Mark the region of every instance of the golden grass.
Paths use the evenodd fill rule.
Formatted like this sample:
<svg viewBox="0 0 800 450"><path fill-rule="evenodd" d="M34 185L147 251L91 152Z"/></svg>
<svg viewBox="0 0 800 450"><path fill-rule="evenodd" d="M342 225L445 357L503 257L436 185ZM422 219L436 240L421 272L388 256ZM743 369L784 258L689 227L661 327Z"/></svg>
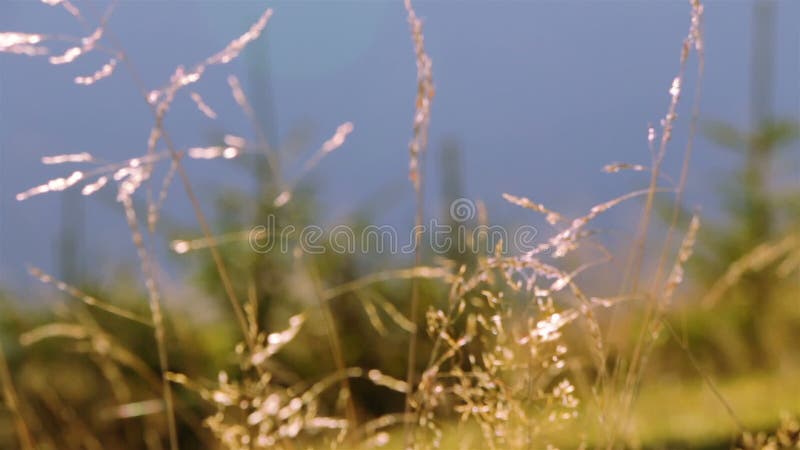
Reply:
<svg viewBox="0 0 800 450"><path fill-rule="evenodd" d="M702 4L692 0L689 30L680 48L679 69L669 88L669 103L659 131L652 127L647 134L652 153L651 165L618 163L606 166L607 173L626 169L651 172L648 186L595 205L573 219L522 196L502 194L508 202L542 215L556 231L537 247L521 255L503 255L501 248L463 264L426 264L420 229L415 230L415 264L410 268L381 271L328 286L309 255L294 255L292 261L310 285L315 305L292 315L283 331L267 331L254 278L244 287L236 286L218 245L248 237L244 232L213 233L182 164L182 158L229 159L254 150L265 157L272 174L263 193L278 212L292 200L296 180L286 183L277 149L272 149L236 76L228 76L230 91L255 130L259 142L253 148L242 138L227 134L223 145L179 149L173 142L164 121L174 100L210 70L224 66L261 35L273 13L268 8L247 31L213 55L189 68L179 65L163 88L148 90L130 58L106 25L114 5L106 10L96 26L69 0L46 0L47 5L64 7L88 33L63 54L49 57L51 65L69 64L88 52L104 52L112 59L94 73L73 79L76 84L91 85L115 74L118 64L130 74L152 114L154 124L143 156L96 167L97 160L90 154L61 154L42 160L47 164L77 163L91 166L19 193L18 200L83 185L83 195L92 195L113 181L128 224L148 297L149 319L89 295L33 267L32 275L81 301L63 320L39 326L19 337L26 347L55 339L67 340L95 360L115 393L110 410L117 419L139 418L146 424L141 446L157 449L165 439L172 450L181 448L182 425L192 428L194 412L203 414L203 425L213 438L198 436L207 447L240 450L273 448L402 446L407 449L446 448L516 448L591 447L612 449L666 443L675 438L689 442L718 441L746 429L773 426L775 419L762 412L782 409L797 414L800 399L783 391L791 388L791 377L735 379L719 383L697 363L690 349L670 326L666 316L677 293L696 242L701 220L695 215L677 250L671 246L689 168L698 114L703 65ZM214 381L172 369L166 310L154 261L148 249L159 223L159 214L175 174L181 180L202 233L201 239L173 241L176 253L207 248L242 339L230 352L234 367L220 370ZM381 367L351 367L347 361L333 302L355 293L376 331L385 338L389 333L376 305L397 325L395 332L408 341L405 382L384 372ZM645 201L617 297L592 293L597 288L580 280L585 272L611 260L612 253L594 240L588 227L597 217L642 196ZM428 136L434 92L431 56L426 52L422 22L409 0L404 3L413 43L417 80L409 155L409 176L416 201L415 223L422 226L424 206L422 167ZM310 314L320 312L335 371L303 379L283 369L273 357L300 336ZM701 384L650 387L643 383L646 366L665 327L700 376ZM691 55L698 56L697 83L681 172L675 190L660 187ZM86 305L147 326L156 347L157 370L129 351L82 309ZM58 441L45 427L31 429L0 346L0 384L22 448L36 449L37 432L45 441ZM795 235L739 260L709 294L711 304L749 268L785 259L797 262ZM404 409L366 418L354 402L351 380L358 379L405 397ZM631 337L633 349L614 348L607 338L616 321L603 318L626 302L641 308L642 328ZM50 53L47 44L64 38L42 34L0 32L0 52L40 56ZM668 192L675 195L670 221L658 253L647 254L655 197ZM411 281L408 317L369 287L398 279ZM41 398L91 446L97 441L89 427L54 394ZM345 121L306 163L300 176L305 176L327 155L344 144L355 125ZM132 399L122 371L132 373L159 395L154 399ZM198 92L188 93L200 112L212 120L218 116ZM140 228L134 196L145 190L147 227ZM446 295L423 299L423 283L437 284ZM183 394L193 394L204 401L204 408L189 408ZM158 163L169 163L168 173L158 183L153 168ZM646 258L659 261L654 274L646 274L642 268ZM162 427L148 425L153 416L163 417ZM585 340L580 344L566 335L575 331ZM423 330L430 341L421 355ZM422 300L430 304L421 321ZM240 301L241 291L247 290L247 302ZM481 224L489 222L482 207Z"/></svg>

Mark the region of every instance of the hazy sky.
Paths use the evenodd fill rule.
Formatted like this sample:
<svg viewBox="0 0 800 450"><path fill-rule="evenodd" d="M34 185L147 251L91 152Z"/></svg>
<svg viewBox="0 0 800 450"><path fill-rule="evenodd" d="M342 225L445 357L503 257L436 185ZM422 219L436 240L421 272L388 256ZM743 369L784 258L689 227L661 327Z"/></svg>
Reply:
<svg viewBox="0 0 800 450"><path fill-rule="evenodd" d="M433 60L436 94L432 115L427 175L434 178L440 172L441 144L452 138L462 147L467 197L486 200L493 220L504 223L534 218L501 200L503 191L524 195L573 213L647 183L643 174L604 175L599 168L612 161L649 164L646 136L648 123L657 124L667 109L669 86L678 69L680 46L689 24L689 5L683 1L417 1L425 26L426 47ZM238 74L254 98L269 98L275 113L274 133L280 143L298 127L310 131L307 156L345 120L356 125L345 146L326 158L313 175L327 219L341 216L367 201L387 199L376 222L409 225L413 198L406 177L416 71L406 18L401 2L375 1L224 2L220 1L120 1L109 24L152 89L163 85L178 64L191 65L216 52L241 33L268 7L275 9L265 37L238 62L212 69L193 87L221 116L214 122L197 113L185 90L170 114L166 125L179 147L210 145L209 133L222 131L252 137L251 129L233 101L225 80L229 73ZM55 271L62 194L54 193L16 203L14 194L67 172L72 168L40 165L42 155L87 151L110 161L142 155L151 123L147 109L124 70L90 87L73 85L72 77L92 73L105 62L102 55L88 55L67 66L50 66L45 59L1 54L0 67L0 284L27 291L26 262ZM706 4L705 25L706 67L702 105L703 118L748 125L752 2L714 1ZM88 267L108 267L135 255L119 208L109 196L81 199L86 224L82 253ZM774 108L778 115L797 117L800 106L798 2L778 1L775 28ZM82 35L81 29L65 11L32 1L1 0L0 31L46 32ZM736 163L735 157L700 137L688 186L689 202L712 212L719 208L710 192ZM228 160L186 164L208 212L212 212L211 193L224 186L241 185L250 173ZM667 169L676 176L684 147L695 68L693 60ZM179 185L174 185L165 209L190 226L191 211ZM248 76L255 64L269 69L272 92L254 92ZM800 168L797 146L778 170L783 178L797 181ZM427 190L431 212L437 211L438 183L431 181ZM633 226L620 220L620 231Z"/></svg>

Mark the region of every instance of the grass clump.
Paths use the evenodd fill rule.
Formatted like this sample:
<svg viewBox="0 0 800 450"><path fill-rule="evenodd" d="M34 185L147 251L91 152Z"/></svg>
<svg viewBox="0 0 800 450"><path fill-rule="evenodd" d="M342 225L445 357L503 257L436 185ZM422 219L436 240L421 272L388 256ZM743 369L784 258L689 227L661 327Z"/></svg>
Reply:
<svg viewBox="0 0 800 450"><path fill-rule="evenodd" d="M736 448L796 448L797 424L787 418L774 435L752 434L709 370L699 361L673 316L702 227L699 214L692 214L678 243L682 220L681 204L691 160L704 66L703 5L691 0L688 32L680 46L678 72L668 87L668 108L659 128L648 129L651 164L618 163L605 166L605 172L650 171L648 185L591 207L574 219L519 194L502 194L508 202L543 216L553 234L536 246L516 254L504 251L509 242L498 242L490 252L456 252L445 258L428 258L419 226L424 223L423 169L434 94L432 57L426 51L422 22L409 0L404 2L416 63L417 81L409 153L409 176L416 201L413 266L363 274L354 255L306 254L293 242L289 252L267 255L257 252L252 241L270 237L241 228L248 223L263 223L268 216L287 223L313 222L313 209L299 181L328 155L345 144L356 125L344 121L291 179L283 170L281 149L272 148L242 85L232 73L227 79L231 94L254 129L254 142L229 132L212 145L176 145L164 123L176 98L185 94L211 120L218 115L198 91L188 91L210 70L221 70L262 34L274 14L269 8L246 31L215 54L192 66L179 65L160 89L149 89L142 83L135 65L106 25L115 5L89 15L68 0L45 0L45 4L65 9L87 32L81 39L23 32L0 32L0 52L47 58L51 65L73 64L84 53L104 53L109 59L100 69L72 80L87 86L126 70L154 119L143 154L113 164L87 152L44 157L43 164L81 164L83 168L18 193L17 200L80 187L86 197L113 186L134 246L144 290L126 303L58 280L34 266L31 275L76 300L56 312L55 317L31 325L20 319L0 343L0 385L10 428L0 427L0 443L29 450L55 448L218 448L242 450L277 448L365 448L389 446L417 449L450 447L469 448L641 447L635 409L652 361L665 342L674 343L685 365L713 396L719 411L742 436ZM209 296L226 298L228 323L211 325L181 319L185 312L167 306L152 248L162 227L165 197L176 179L184 187L200 230L200 237L173 239L171 249L177 254L201 252L199 276ZM252 158L260 170L257 193L251 201L220 202L227 221L218 226L206 218L183 163L187 159L218 160ZM705 296L705 303L717 302L748 270L779 262L778 273L783 278L797 271L798 238L793 235L760 246L733 263ZM680 176L675 186L663 187L663 172L693 58L697 57L697 82ZM590 228L597 217L638 199L643 200L638 228L625 249L608 250ZM82 392L78 382L68 394L44 383L59 366L96 387L97 396ZM586 280L586 275L603 267L623 273L613 293ZM58 358L47 364L17 352L17 342L32 354L66 348L86 359ZM654 231L652 216L660 197L668 197L667 229ZM221 351L211 356L190 345L205 339ZM16 349L11 365L3 350L6 345ZM488 215L482 210L479 226L488 227ZM655 270L647 271L645 261L656 261ZM655 253L650 238L660 232ZM621 343L617 325L626 331ZM334 231L319 229L328 238Z"/></svg>

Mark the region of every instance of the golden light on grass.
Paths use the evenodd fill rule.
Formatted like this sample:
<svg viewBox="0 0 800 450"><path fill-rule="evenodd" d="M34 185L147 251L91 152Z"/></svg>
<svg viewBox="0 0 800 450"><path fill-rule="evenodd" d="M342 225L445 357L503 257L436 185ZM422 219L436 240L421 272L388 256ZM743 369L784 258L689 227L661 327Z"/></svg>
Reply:
<svg viewBox="0 0 800 450"><path fill-rule="evenodd" d="M554 448L559 433L575 445L617 448L632 445L635 407L649 358L665 329L728 416L742 429L739 412L670 323L669 313L681 295L688 265L701 236L699 216L691 217L677 247L669 239L678 233L678 204L685 188L700 92L686 85L690 56L698 56L698 78L703 78L703 5L693 0L688 33L682 42L677 76L666 78L660 95L668 104L659 128L648 126L646 139L653 160L648 164L612 162L601 169L608 173L628 171L649 173L649 185L606 200L570 217L527 197L503 193L505 201L543 216L552 231L528 251L504 254L502 244L473 258L430 258L421 251L422 233L415 229L415 262L363 271L353 259L346 259L347 270L336 271L337 255L314 256L293 248L291 252L253 263L252 255L220 244L246 242L253 232L230 225L217 233L206 219L183 164L185 160L265 159L265 169L258 168L260 201L253 217L275 212L284 220L295 219L305 200L296 187L329 155L349 144L355 125L347 120L319 140L319 146L289 174L281 162L285 149L272 148L238 76L226 73L227 88L256 134L252 140L223 128L216 141L176 146L166 124L173 102L185 95L207 119L220 118L197 91L188 91L210 71L227 65L264 32L273 12L267 8L244 33L195 65L176 65L159 89L148 88L107 24L111 8L95 24L68 0L43 0L46 5L63 7L84 28L84 38L20 32L0 32L0 52L36 56L60 50L45 61L55 65L81 64L83 55L100 52L107 59L102 68L71 80L87 87L124 69L133 80L152 116L152 126L144 146L123 161L105 162L99 152L65 153L41 158L44 165L76 164L80 167L17 194L17 201L74 188L89 197L111 184L124 214L144 285L145 314L32 266L29 274L66 296L57 319L25 331L18 337L22 346L69 342L64 348L87 357L108 386L100 413L104 427L127 427L124 444L187 448L193 438L207 447L233 450L380 447L401 441L405 449L447 448L448 439L458 440L462 447L503 449ZM210 296L227 298L233 332L221 359L199 363L178 353L207 338L202 327L186 331L151 249L163 243L159 218L170 187L176 176L184 188L200 228L196 238L170 239L168 248L185 259L206 254L215 287ZM79 446L107 445L91 434L98 426L63 407L54 388L29 402L16 387L0 345L0 386L21 445L30 450L40 442L60 442L43 423L73 423ZM415 199L415 225L424 220L423 161L427 147L434 91L431 55L427 52L422 20L409 0L404 3L416 68L407 172ZM645 199L619 292L608 292L586 279L589 272L619 256L604 247L592 227L598 217L641 198ZM786 277L800 265L797 233L760 245L733 263L703 299L711 306L751 270L773 265ZM682 96L693 93L695 101L680 177L675 184L663 172ZM647 245L656 196L675 195L672 219L654 258ZM143 328L152 358L129 351L103 319L111 319ZM797 423L787 419L773 437L744 434L741 449L797 442ZM625 307L640 324L630 333L631 349L612 341L613 313ZM395 397L393 407L371 415L356 393ZM379 347L406 364L387 364L382 351L353 363L365 347ZM38 421L39 400L61 413ZM588 421L603 429L587 437L574 432ZM478 202L478 224L489 227L487 206ZM286 367L292 357L307 358L305 368ZM643 267L650 259L659 261L652 275ZM357 324L368 324L363 336ZM269 301L270 311L259 311Z"/></svg>

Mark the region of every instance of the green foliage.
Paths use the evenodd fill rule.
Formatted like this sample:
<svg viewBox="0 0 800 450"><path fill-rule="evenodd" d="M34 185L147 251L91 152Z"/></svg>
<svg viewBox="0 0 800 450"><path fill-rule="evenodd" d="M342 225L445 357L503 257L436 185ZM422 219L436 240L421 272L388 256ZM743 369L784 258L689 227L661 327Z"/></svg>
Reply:
<svg viewBox="0 0 800 450"><path fill-rule="evenodd" d="M790 248L767 259L757 256L800 229L800 185L779 185L781 152L794 147L800 134L798 123L788 120L768 120L749 133L720 122L711 122L706 127L707 135L723 148L733 150L741 160L740 168L724 179L718 191L725 216L717 221L705 220L700 233L696 255L688 265L699 294L717 285L726 287L721 297L710 299L699 296L681 313L690 316L683 319L688 335L699 353L725 371L775 367L788 351L776 338L778 334L789 340L797 324L796 306L790 301L795 283L793 278L778 270L781 264L800 250ZM745 268L732 277L731 267L738 261ZM682 212L684 223L689 213ZM704 308L712 311L701 312Z"/></svg>

